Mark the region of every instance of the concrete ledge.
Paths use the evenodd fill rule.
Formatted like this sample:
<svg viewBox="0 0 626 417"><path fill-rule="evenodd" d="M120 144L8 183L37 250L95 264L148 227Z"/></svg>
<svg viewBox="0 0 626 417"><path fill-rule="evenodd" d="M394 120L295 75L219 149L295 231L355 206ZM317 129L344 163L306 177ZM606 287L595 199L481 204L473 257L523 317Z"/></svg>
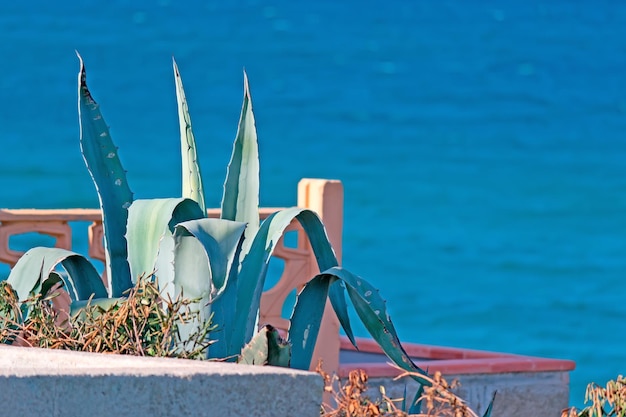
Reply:
<svg viewBox="0 0 626 417"><path fill-rule="evenodd" d="M321 377L314 373L281 368L240 365L224 363L97 354L30 348L0 346L0 397L3 408L12 414L26 417L43 415L65 417L88 415L92 417L181 416L217 415L222 416L319 416L323 385Z"/></svg>
<svg viewBox="0 0 626 417"><path fill-rule="evenodd" d="M568 408L569 394L569 374L565 372L538 372L528 373L519 373L455 375L445 375L446 381L459 380L460 386L455 391L479 416L483 415L495 391L497 393L492 415L499 417L519 417L523 416L544 417L558 417L563 409ZM368 394L374 397L380 397L379 387L384 386L387 395L392 398L402 398L406 389L408 400L412 400L419 385L413 380L408 378L398 380L376 377L369 380Z"/></svg>
<svg viewBox="0 0 626 417"><path fill-rule="evenodd" d="M542 358L512 354L416 344L403 344L405 349L419 367L426 369L432 374L438 371L450 382L456 379L462 384L455 392L462 398L480 415L484 413L496 390L497 395L492 414L498 417L515 417L522 416L545 417L559 416L562 410L568 407L569 395L569 372L575 368L575 363L569 360ZM379 387L384 385L387 395L393 398L403 398L405 384L410 401L419 386L412 379L392 380L401 372L387 364L389 361L378 346L369 339L356 339L360 349L358 353L346 338L342 338L340 358L341 362L339 373L340 377L345 377L354 369L364 369L370 378L368 394L374 397L379 396Z"/></svg>

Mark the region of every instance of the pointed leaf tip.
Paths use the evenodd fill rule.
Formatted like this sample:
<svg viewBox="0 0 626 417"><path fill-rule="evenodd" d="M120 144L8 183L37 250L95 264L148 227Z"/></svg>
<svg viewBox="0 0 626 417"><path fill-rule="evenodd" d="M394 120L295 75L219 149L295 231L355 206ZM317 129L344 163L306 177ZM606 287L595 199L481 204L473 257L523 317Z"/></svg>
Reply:
<svg viewBox="0 0 626 417"><path fill-rule="evenodd" d="M79 70L78 79L79 95L84 95L87 100L95 104L96 103L91 94L87 86L86 77L86 71L83 58L80 54L76 51L77 56L79 60ZM80 115L80 110L79 113Z"/></svg>
<svg viewBox="0 0 626 417"><path fill-rule="evenodd" d="M84 62L82 57L78 52L76 49L76 54L79 60L79 86L81 87L85 87L86 85L86 72Z"/></svg>
<svg viewBox="0 0 626 417"><path fill-rule="evenodd" d="M244 97L250 98L249 82L247 74L244 67L243 73L244 83Z"/></svg>

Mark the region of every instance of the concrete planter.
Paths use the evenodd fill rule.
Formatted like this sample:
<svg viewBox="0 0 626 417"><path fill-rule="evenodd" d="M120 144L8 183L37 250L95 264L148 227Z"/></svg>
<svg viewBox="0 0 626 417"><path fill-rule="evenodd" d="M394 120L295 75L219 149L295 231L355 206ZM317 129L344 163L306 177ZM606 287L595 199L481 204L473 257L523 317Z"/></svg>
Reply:
<svg viewBox="0 0 626 417"><path fill-rule="evenodd" d="M56 417L88 416L93 417L131 417L144 416L159 417L182 416L218 416L319 417L323 386L322 378L314 373L281 368L240 365L228 363L206 362L177 359L147 358L18 347L0 346L0 397L4 411L14 416L29 417L51 416Z"/></svg>

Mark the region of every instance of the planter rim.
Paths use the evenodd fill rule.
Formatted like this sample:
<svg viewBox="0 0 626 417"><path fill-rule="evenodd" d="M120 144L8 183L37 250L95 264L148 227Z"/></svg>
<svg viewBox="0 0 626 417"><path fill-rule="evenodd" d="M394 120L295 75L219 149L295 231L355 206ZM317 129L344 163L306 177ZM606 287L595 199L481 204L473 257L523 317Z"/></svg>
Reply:
<svg viewBox="0 0 626 417"><path fill-rule="evenodd" d="M409 343L402 343L405 350L415 361L416 365L423 369L428 369L428 373L440 372L445 375L478 374L494 374L528 372L567 372L575 369L575 362L570 360L536 357L532 356L468 349ZM354 348L347 337L341 335L341 349L344 360L340 361L339 372L339 377L345 377L353 370L362 369L371 377L396 377L402 373L391 365L385 359L383 352L374 340L366 338L356 338L358 350ZM368 354L372 360L345 360L359 354Z"/></svg>

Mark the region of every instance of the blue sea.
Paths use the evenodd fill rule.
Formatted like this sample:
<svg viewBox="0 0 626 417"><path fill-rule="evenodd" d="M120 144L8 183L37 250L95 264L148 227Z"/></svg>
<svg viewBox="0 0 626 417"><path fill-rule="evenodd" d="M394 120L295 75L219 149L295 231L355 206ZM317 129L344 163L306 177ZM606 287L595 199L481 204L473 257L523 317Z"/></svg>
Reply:
<svg viewBox="0 0 626 417"><path fill-rule="evenodd" d="M55 1L3 2L0 12L0 206L14 208L98 207L97 196L79 152L76 95L77 49L85 60L90 89L102 108L137 198L180 195L179 140L171 61L175 56L185 84L210 206L218 206L241 105L243 68L249 76L261 150L262 206L295 206L297 181L303 177L340 179L345 186L344 266L380 287L402 341L499 351L576 360L577 368L571 374L571 404L581 406L587 382L603 383L626 370L626 3L611 1L401 1L397 0L292 2L276 0L239 2L109 1Z"/></svg>

